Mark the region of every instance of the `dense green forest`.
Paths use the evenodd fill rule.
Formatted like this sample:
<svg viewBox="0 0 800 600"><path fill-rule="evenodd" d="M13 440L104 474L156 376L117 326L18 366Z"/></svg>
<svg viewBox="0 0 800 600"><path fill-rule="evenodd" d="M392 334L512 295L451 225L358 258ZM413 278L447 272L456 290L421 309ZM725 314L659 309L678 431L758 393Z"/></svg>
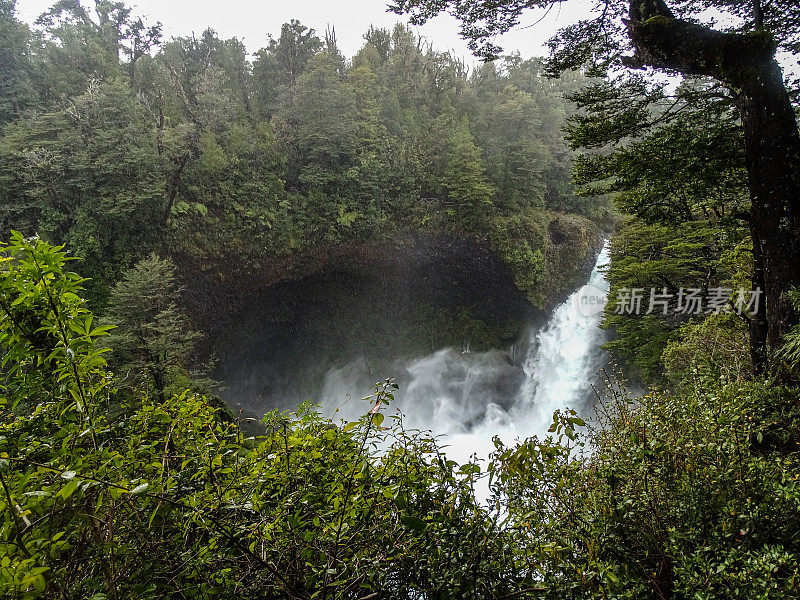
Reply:
<svg viewBox="0 0 800 600"><path fill-rule="evenodd" d="M209 271L248 273L273 267L287 274L284 257L307 256L327 245L386 240L403 230L446 232L488 241L516 273L521 287L543 306L552 294L545 281L548 226L557 211L586 214L601 220L608 217L605 207L577 198L570 184L571 153L560 132L572 108L563 95L579 88L585 77L577 73L558 81L542 78L542 60L513 57L501 64L488 64L473 72L446 53L437 52L405 27L365 32L365 45L350 61L341 55L332 32L322 38L296 21L283 25L280 35L250 58L238 39L221 40L210 28L197 37L161 40L160 27L145 24L120 4L98 2L96 15L72 2L60 2L31 29L14 19L13 2L3 2L4 82L0 160L2 167L2 227L67 244L71 252L83 258L82 273L91 279L89 292L100 308L123 271L154 251Z"/></svg>
<svg viewBox="0 0 800 600"><path fill-rule="evenodd" d="M800 271L798 94L772 59L778 49L795 60L800 50L800 9L791 2L608 2L594 17L563 30L552 42L550 60L500 56L493 36L518 25L521 11L558 2L401 0L393 8L420 24L445 9L462 21L464 35L488 62L474 69L434 49L404 26L366 31L362 48L352 59L342 56L332 30L320 36L294 20L252 56L238 39L222 40L210 29L198 37L163 40L160 25L146 22L122 4L97 0L91 12L72 0L61 0L32 27L16 19L14 0L0 0L0 189L3 239L0 266L0 596L11 598L325 598L758 599L800 598ZM545 311L579 283L603 236L613 228L605 325L613 335L607 346L622 367L608 369L591 423L569 408L555 412L549 434L509 445L495 438L493 455L461 465L447 457L446 440L409 428L395 408L396 385L391 378L374 385L360 421L333 424L310 402L291 413L269 412L258 427L248 426L216 397L195 316L183 301L195 278L209 276L229 286L248 278L264 285L315 274L321 254L361 244L403 246L409 235L428 234L468 239L497 255L532 305ZM682 288L764 290L763 310L727 308L697 314L625 314L615 310L626 289L656 289L672 299ZM702 26L702 9L726 10L741 24L723 32ZM683 75L679 83L650 78L646 67Z"/></svg>

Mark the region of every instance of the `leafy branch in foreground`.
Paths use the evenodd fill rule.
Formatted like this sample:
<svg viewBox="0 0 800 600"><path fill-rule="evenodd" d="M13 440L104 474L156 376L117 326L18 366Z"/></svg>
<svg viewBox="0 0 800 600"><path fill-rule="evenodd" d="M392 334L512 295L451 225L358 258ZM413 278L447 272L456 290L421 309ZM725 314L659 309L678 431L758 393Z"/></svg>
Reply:
<svg viewBox="0 0 800 600"><path fill-rule="evenodd" d="M800 530L797 508L800 504L800 464L798 390L759 383L706 384L681 397L653 391L636 399L615 376L602 390L597 419L586 428L572 413L557 414L552 430L560 439L530 440L510 448L498 442L493 470L498 493L508 498L509 523L506 528L518 550L518 561L531 571L541 590L540 598L783 598L799 598L800 560L796 545Z"/></svg>

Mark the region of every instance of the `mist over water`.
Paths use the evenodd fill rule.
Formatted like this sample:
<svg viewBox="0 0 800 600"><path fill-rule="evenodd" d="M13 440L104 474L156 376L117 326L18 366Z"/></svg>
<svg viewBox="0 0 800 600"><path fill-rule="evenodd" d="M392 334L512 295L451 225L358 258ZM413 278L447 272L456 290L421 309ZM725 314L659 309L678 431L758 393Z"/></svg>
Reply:
<svg viewBox="0 0 800 600"><path fill-rule="evenodd" d="M592 387L606 358L600 346L605 342L605 333L599 326L603 316L596 301L609 290L602 268L609 260L607 247L601 251L586 287L573 293L553 314L544 327L530 330L519 342L506 351L473 352L448 348L411 360L397 361L392 370L400 386L387 412L401 411L406 427L431 431L436 435L445 435L448 456L465 463L473 454L485 459L494 448L492 440L495 435L508 442L546 433L555 410L569 407L584 413L591 407L593 398ZM370 406L361 399L365 392L382 375L369 372L364 360L356 360L341 368L333 369L326 374L321 399L322 410L335 418L353 420L366 413ZM595 308L585 306L587 292L594 295Z"/></svg>

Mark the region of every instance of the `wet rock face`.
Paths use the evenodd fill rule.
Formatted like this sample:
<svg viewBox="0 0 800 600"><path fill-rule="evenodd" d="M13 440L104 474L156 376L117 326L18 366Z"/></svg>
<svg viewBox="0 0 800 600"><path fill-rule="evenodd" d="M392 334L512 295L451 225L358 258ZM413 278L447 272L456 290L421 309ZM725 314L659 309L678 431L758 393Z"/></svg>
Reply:
<svg viewBox="0 0 800 600"><path fill-rule="evenodd" d="M284 258L245 268L235 264L234 256L226 267L224 259L208 270L204 265L181 264L185 287L184 300L204 331L212 332L227 327L229 321L248 311L254 303L273 305L277 298L306 298L311 304L330 301L349 289L357 300L360 290L371 287L370 299L373 303L391 296L398 304L416 302L442 309L469 307L477 318L495 324L541 316L541 312L531 307L524 294L514 286L513 274L486 246L467 239L445 236L413 235L385 244L345 244L317 249L313 255L298 256L290 263Z"/></svg>
<svg viewBox="0 0 800 600"><path fill-rule="evenodd" d="M586 280L603 245L606 236L597 225L583 218L572 215L558 214L548 223L548 234L549 242L545 254L545 263L546 277L542 284L541 295L544 299L543 306L548 309L554 308Z"/></svg>
<svg viewBox="0 0 800 600"><path fill-rule="evenodd" d="M555 219L548 224L548 231L550 240L553 245L558 246L568 241L569 237L568 233L565 229L563 224L559 219Z"/></svg>
<svg viewBox="0 0 800 600"><path fill-rule="evenodd" d="M319 393L330 370L342 368L355 360L363 360L374 380L398 376L402 359L424 355L444 347L475 351L508 347L519 335L524 325L544 319L545 314L533 307L517 287L508 268L486 247L468 240L441 236L414 236L394 245L341 247L315 259L316 269L301 278L273 283L266 277L259 286L258 271L240 285L215 273L198 274L187 285L187 301L208 335L207 350L220 358L215 376L229 388L221 394L230 404L266 408L292 406Z"/></svg>
<svg viewBox="0 0 800 600"><path fill-rule="evenodd" d="M494 349L506 352L525 327L544 322L548 311L531 305L525 293L516 287L513 273L487 246L464 238L416 234L383 244L345 244L322 248L289 262L284 258L245 267L232 261L227 269L223 260L210 269L183 264L187 304L199 327L207 333L206 352L219 358L215 375L228 389L220 395L234 406L240 404L253 411L291 407L320 393L328 373L359 360L364 361L364 372L377 379L403 376L403 360L426 355L445 347L478 352ZM549 229L563 236L562 243L547 245L547 310L562 301L588 275L599 247L599 237L580 220L562 218ZM514 372L497 379L516 385Z"/></svg>

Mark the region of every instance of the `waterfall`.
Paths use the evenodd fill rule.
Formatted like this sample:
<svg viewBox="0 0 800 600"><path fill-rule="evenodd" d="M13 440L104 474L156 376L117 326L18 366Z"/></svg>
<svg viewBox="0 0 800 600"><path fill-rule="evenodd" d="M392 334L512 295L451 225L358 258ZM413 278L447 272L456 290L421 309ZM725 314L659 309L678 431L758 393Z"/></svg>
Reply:
<svg viewBox="0 0 800 600"><path fill-rule="evenodd" d="M588 283L574 293L557 309L544 329L532 333L530 350L523 364L525 379L514 409L519 417L538 422L547 421L548 427L554 410L566 407L579 408L591 394L591 385L601 364L603 356L600 346L605 340L604 332L600 327L609 287L603 269L610 259L607 243L598 257Z"/></svg>
<svg viewBox="0 0 800 600"><path fill-rule="evenodd" d="M535 435L545 435L555 410L568 407L580 410L586 407L604 355L600 347L604 341L604 331L599 328L608 288L603 269L609 258L607 245L600 254L587 284L575 292L557 308L544 328L530 330L522 344L516 344L508 351L471 352L445 348L428 356L398 362L394 369L400 386L394 405L388 409L401 411L408 427L445 435L448 456L465 463L472 456L487 457L494 448L492 440L495 434L508 443ZM358 400L376 377L365 369L364 361L355 361L345 367L328 371L322 395L323 409L339 418L350 420L364 414L369 407Z"/></svg>

